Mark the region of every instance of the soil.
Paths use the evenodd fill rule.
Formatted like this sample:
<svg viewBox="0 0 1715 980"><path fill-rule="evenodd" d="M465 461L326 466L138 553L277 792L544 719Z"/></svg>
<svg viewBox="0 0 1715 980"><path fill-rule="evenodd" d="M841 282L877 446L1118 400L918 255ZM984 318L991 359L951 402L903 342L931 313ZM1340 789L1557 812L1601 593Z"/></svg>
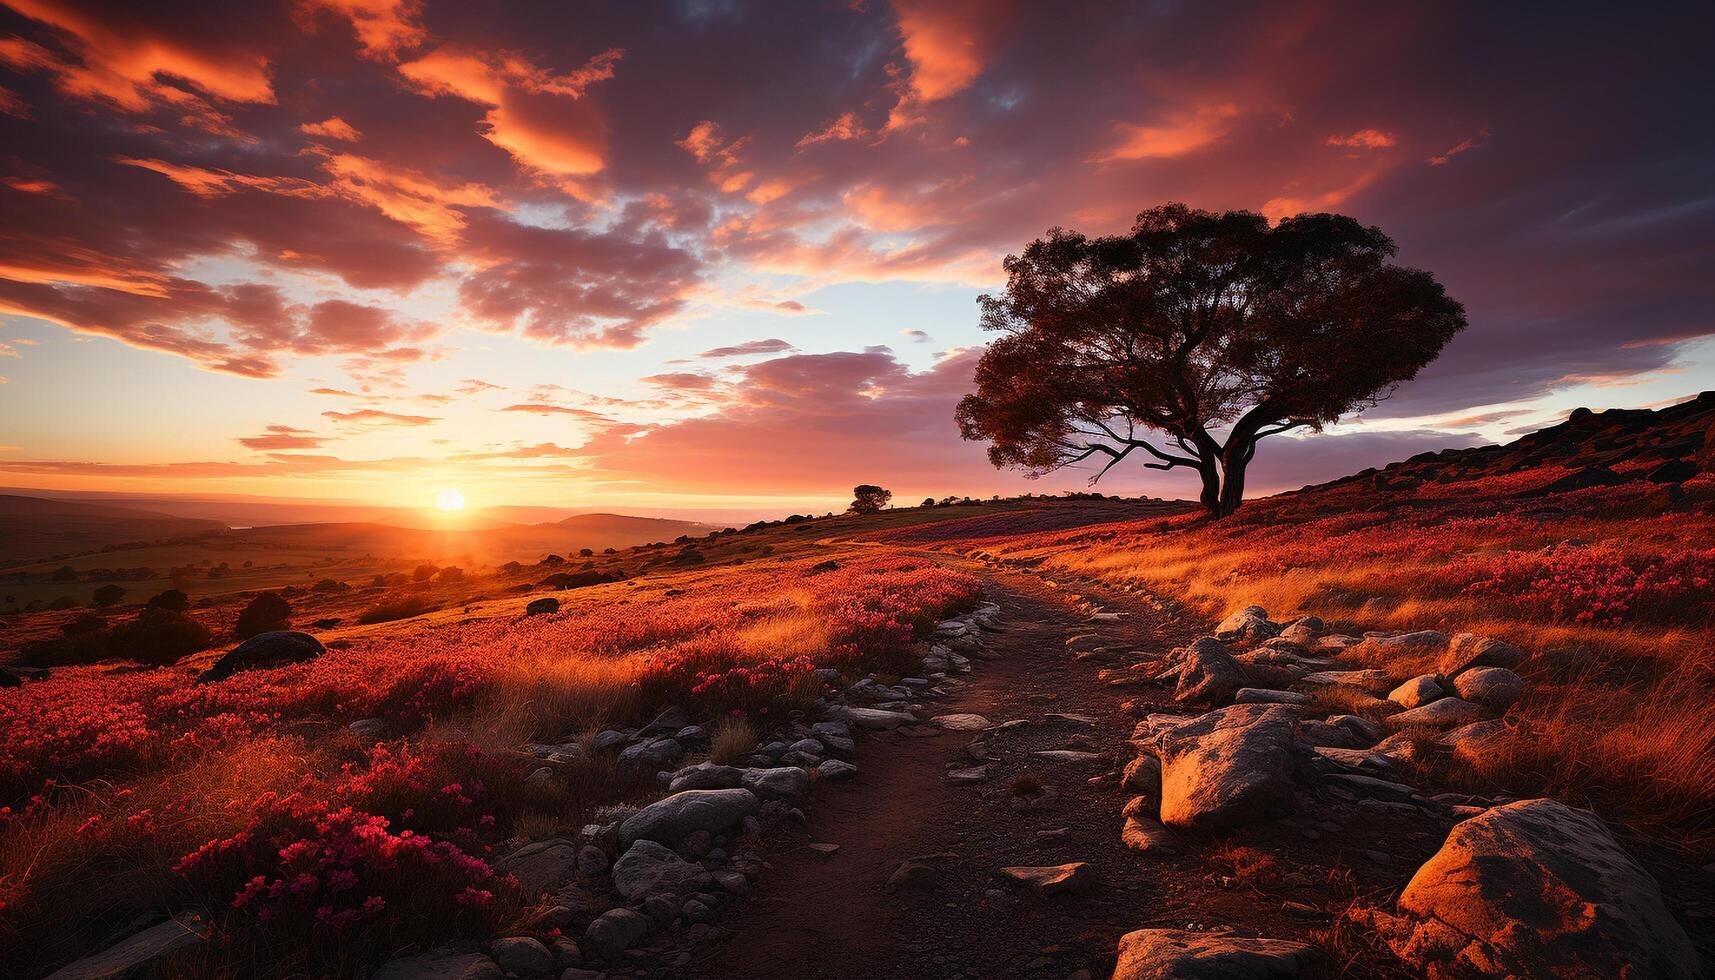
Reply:
<svg viewBox="0 0 1715 980"><path fill-rule="evenodd" d="M1368 938L1334 926L1353 900L1387 901L1443 840L1448 823L1412 808L1374 808L1303 786L1294 814L1215 840L1186 840L1171 857L1133 851L1121 843L1122 808L1128 796L1110 773L1137 754L1127 740L1138 716L1156 710L1182 712L1159 687L1107 687L1097 671L1162 653L1207 630L1208 625L1129 595L1082 584L1073 596L1036 575L939 556L984 577L1003 614L968 685L936 712L975 712L995 723L1024 718L1026 726L984 737L992 762L984 784L955 785L945 771L979 764L966 752L975 735L926 725L859 742L859 776L851 782L817 787L802 828L769 835L767 866L750 893L722 915L722 941L697 949L688 973L705 978L905 978L1109 976L1120 935L1144 927L1189 928L1306 941L1326 949L1326 976L1409 977ZM998 875L1002 867L1081 862L1095 870L1098 886L1083 893L1040 897ZM1078 766L1042 761L1033 751L1076 747L1077 735L1112 762ZM889 890L885 884L902 862L914 860L935 868L931 888ZM1049 802L1023 812L1015 810L1012 784L1027 773L1053 793ZM1221 854L1250 848L1274 866L1238 875ZM1093 622L1076 601L1087 598L1126 615L1118 622ZM1094 716L1094 727L1044 719L1052 711ZM839 845L831 856L810 848L812 842ZM1073 654L1094 644L1106 650L1083 659ZM1094 634L1070 650L1067 639Z"/></svg>

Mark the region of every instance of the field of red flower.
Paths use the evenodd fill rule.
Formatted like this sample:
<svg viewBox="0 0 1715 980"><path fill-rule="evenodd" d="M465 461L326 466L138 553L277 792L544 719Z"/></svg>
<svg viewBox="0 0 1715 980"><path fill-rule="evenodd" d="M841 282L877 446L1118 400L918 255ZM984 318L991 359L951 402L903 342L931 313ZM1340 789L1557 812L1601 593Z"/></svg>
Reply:
<svg viewBox="0 0 1715 980"><path fill-rule="evenodd" d="M602 727L635 723L670 703L706 720L735 713L765 716L815 696L814 668L895 671L910 664L915 641L939 618L974 604L976 579L873 548L828 567L780 559L637 579L570 592L558 614L520 619L515 613L495 618L431 617L364 634L312 661L197 685L193 668L64 667L47 680L0 692L0 951L27 972L66 959L141 912L201 908L212 913L214 964L266 954L279 973L349 973L404 945L483 934L529 899L488 865L494 847L534 828L574 826L595 807L634 796L639 789L597 759L565 784L526 785L530 760L516 749L527 739L569 740ZM345 729L358 719L382 719L390 739L371 746Z"/></svg>

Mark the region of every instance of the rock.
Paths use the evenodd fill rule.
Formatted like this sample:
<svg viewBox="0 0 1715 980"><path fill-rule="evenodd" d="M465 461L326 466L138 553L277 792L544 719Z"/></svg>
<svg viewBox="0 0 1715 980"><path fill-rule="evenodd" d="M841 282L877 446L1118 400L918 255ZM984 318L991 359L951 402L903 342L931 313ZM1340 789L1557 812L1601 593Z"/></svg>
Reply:
<svg viewBox="0 0 1715 980"><path fill-rule="evenodd" d="M356 720L347 725L347 729L357 737L370 740L379 740L385 736L387 729L387 723L381 718L366 718Z"/></svg>
<svg viewBox="0 0 1715 980"><path fill-rule="evenodd" d="M1327 776L1329 782L1343 786L1361 795L1385 800L1400 801L1409 800L1416 792L1414 788L1408 785L1358 774L1338 773Z"/></svg>
<svg viewBox="0 0 1715 980"><path fill-rule="evenodd" d="M1361 669L1357 670L1313 672L1300 679L1306 684L1320 686L1333 685L1354 688L1378 695L1385 694L1396 686L1392 675L1386 671L1377 669Z"/></svg>
<svg viewBox="0 0 1715 980"><path fill-rule="evenodd" d="M742 770L742 786L759 796L778 797L796 797L809 789L810 777L806 771L795 767L788 766L773 768L756 768Z"/></svg>
<svg viewBox="0 0 1715 980"><path fill-rule="evenodd" d="M625 745L631 741L631 736L624 732L613 730L604 730L596 735L592 743L593 749L598 752L605 752Z"/></svg>
<svg viewBox="0 0 1715 980"><path fill-rule="evenodd" d="M1447 650L1440 659L1438 669L1440 674L1456 680L1459 673L1473 667L1491 667L1514 668L1523 663L1526 658L1523 651L1507 643L1490 637L1469 633L1459 633L1454 636Z"/></svg>
<svg viewBox="0 0 1715 980"><path fill-rule="evenodd" d="M553 953L538 940L527 937L507 937L495 941L489 949L495 963L505 972L524 977L545 976L553 972L555 961Z"/></svg>
<svg viewBox="0 0 1715 980"><path fill-rule="evenodd" d="M494 863L497 873L513 875L526 890L539 893L555 889L574 878L578 870L579 848L571 841L561 838L556 838L529 843Z"/></svg>
<svg viewBox="0 0 1715 980"><path fill-rule="evenodd" d="M1460 726L1442 734L1438 740L1450 749L1455 759L1468 763L1474 762L1489 753L1495 751L1509 739L1522 736L1511 731L1503 720L1491 719Z"/></svg>
<svg viewBox="0 0 1715 980"><path fill-rule="evenodd" d="M607 854L599 848L593 845L586 844L578 852L576 863L578 874L587 878L592 878L600 876L606 873L610 864Z"/></svg>
<svg viewBox="0 0 1715 980"><path fill-rule="evenodd" d="M1215 628L1215 638L1231 642L1256 642L1278 635L1283 627L1269 621L1266 610L1259 606L1252 605L1227 617Z"/></svg>
<svg viewBox="0 0 1715 980"><path fill-rule="evenodd" d="M1166 852L1173 850L1173 839L1170 831L1158 821L1142 815L1126 816L1122 832L1122 840L1128 847L1141 851Z"/></svg>
<svg viewBox="0 0 1715 980"><path fill-rule="evenodd" d="M138 932L105 949L73 962L49 975L49 980L113 980L143 972L158 973L160 962L174 952L207 943L209 931L202 918L194 913L184 913L174 918Z"/></svg>
<svg viewBox="0 0 1715 980"><path fill-rule="evenodd" d="M1702 974L1697 955L1686 934L1665 908L1657 882L1618 845L1605 825L1592 814L1550 800L1530 800L1494 808L1455 825L1439 852L1417 871L1399 898L1399 917L1378 913L1378 927L1386 941L1406 961L1434 976L1469 973L1498 976L1628 977L1690 980Z"/></svg>
<svg viewBox="0 0 1715 980"><path fill-rule="evenodd" d="M739 787L742 783L744 770L737 767L707 761L678 770L673 774L669 787L670 794L696 789L727 789Z"/></svg>
<svg viewBox="0 0 1715 980"><path fill-rule="evenodd" d="M1181 703L1206 704L1223 703L1231 699L1238 690L1246 685L1244 670L1220 641L1205 637L1184 648L1180 657L1179 672L1174 698Z"/></svg>
<svg viewBox="0 0 1715 980"><path fill-rule="evenodd" d="M621 769L645 770L658 769L676 762L684 755L685 749L677 739L670 737L664 737L645 742L639 742L626 748L619 753L618 762Z"/></svg>
<svg viewBox="0 0 1715 980"><path fill-rule="evenodd" d="M1388 725L1395 728L1414 726L1445 727L1468 724L1484 718L1483 708L1479 705L1456 698L1443 698L1431 703L1390 716L1387 720Z"/></svg>
<svg viewBox="0 0 1715 980"><path fill-rule="evenodd" d="M816 769L819 778L828 781L841 781L850 779L856 776L859 768L853 764L832 758L821 762Z"/></svg>
<svg viewBox="0 0 1715 980"><path fill-rule="evenodd" d="M675 705L665 709L639 731L639 735L643 736L675 733L691 724L689 717L683 708Z"/></svg>
<svg viewBox="0 0 1715 980"><path fill-rule="evenodd" d="M445 949L439 949L420 955L394 959L385 963L370 975L370 980L463 980L467 977L481 977L486 973L495 974L499 972L497 965L485 955L471 952L457 952Z"/></svg>
<svg viewBox="0 0 1715 980"><path fill-rule="evenodd" d="M819 740L811 738L803 738L788 745L789 751L812 756L821 756L825 750L823 745Z"/></svg>
<svg viewBox="0 0 1715 980"><path fill-rule="evenodd" d="M628 846L640 838L673 845L695 830L706 830L713 834L723 834L759 809L760 802L754 792L741 788L730 789L692 790L676 793L643 808L625 819L619 826L617 836L621 846Z"/></svg>
<svg viewBox="0 0 1715 980"><path fill-rule="evenodd" d="M685 918L687 922L693 923L706 922L714 917L713 911L708 905L697 899L690 899L682 906L680 912Z"/></svg>
<svg viewBox="0 0 1715 980"><path fill-rule="evenodd" d="M852 724L862 728L874 730L890 730L903 725L916 723L916 718L910 713L871 708L845 706L837 709L839 713Z"/></svg>
<svg viewBox="0 0 1715 980"><path fill-rule="evenodd" d="M1308 695L1298 692L1247 687L1239 689L1234 695L1233 702L1240 704L1281 704L1299 706L1308 704L1311 700Z"/></svg>
<svg viewBox="0 0 1715 980"><path fill-rule="evenodd" d="M586 937L595 950L608 957L615 957L639 943L649 932L649 920L642 913L626 908L617 908L604 913L591 922L586 932Z"/></svg>
<svg viewBox="0 0 1715 980"><path fill-rule="evenodd" d="M840 850L840 845L833 843L819 843L813 842L806 845L809 849L825 857L831 856Z"/></svg>
<svg viewBox="0 0 1715 980"><path fill-rule="evenodd" d="M1310 946L1292 941L1243 938L1229 935L1169 929L1142 929L1125 934L1120 938L1118 963L1113 974L1114 980L1282 980L1300 976L1314 964L1315 954Z"/></svg>
<svg viewBox="0 0 1715 980"><path fill-rule="evenodd" d="M544 597L530 601L525 608L525 616L543 615L557 613L561 604L559 599L554 597Z"/></svg>
<svg viewBox="0 0 1715 980"><path fill-rule="evenodd" d="M970 785L985 782L989 776L986 764L974 767L953 769L948 771L947 776L948 781L954 785Z"/></svg>
<svg viewBox="0 0 1715 980"><path fill-rule="evenodd" d="M1000 875L1029 886L1037 893L1044 896L1085 892L1094 887L1097 881L1096 872L1086 862L1073 862L1057 866L1024 866L1004 867L999 870Z"/></svg>
<svg viewBox="0 0 1715 980"><path fill-rule="evenodd" d="M1444 633L1432 630L1420 630L1403 633L1366 635L1356 652L1368 661L1375 659L1387 661L1397 658L1419 658L1437 656L1449 648L1450 638Z"/></svg>
<svg viewBox="0 0 1715 980"><path fill-rule="evenodd" d="M850 725L843 721L823 721L814 723L809 727L812 735L825 741L830 737L850 739L851 735Z"/></svg>
<svg viewBox="0 0 1715 980"><path fill-rule="evenodd" d="M1445 692L1432 674L1415 677L1401 684L1387 694L1387 699L1407 708L1415 708L1442 698Z"/></svg>
<svg viewBox="0 0 1715 980"><path fill-rule="evenodd" d="M1084 727L1093 727L1098 723L1095 717L1083 714L1060 712L1048 712L1042 717L1046 723L1061 723Z"/></svg>
<svg viewBox="0 0 1715 980"><path fill-rule="evenodd" d="M199 683L222 680L244 670L276 667L312 660L327 652L321 642L309 634L297 631L282 630L261 633L246 640L228 652L196 678Z"/></svg>
<svg viewBox="0 0 1715 980"><path fill-rule="evenodd" d="M1272 705L1235 705L1202 715L1158 735L1162 768L1161 821L1171 827L1197 831L1219 830L1254 820L1270 808L1291 799L1295 713L1288 707Z"/></svg>
<svg viewBox="0 0 1715 980"><path fill-rule="evenodd" d="M1498 667L1474 667L1462 671L1454 680L1454 686L1460 698L1476 703L1496 712L1504 712L1523 696L1525 686L1521 677L1510 669Z"/></svg>
<svg viewBox="0 0 1715 980"><path fill-rule="evenodd" d="M1034 756L1045 761L1061 764L1076 765L1106 764L1110 758L1105 753L1073 750L1041 750L1033 753Z"/></svg>
<svg viewBox="0 0 1715 980"><path fill-rule="evenodd" d="M964 713L966 714L952 714L937 716L932 719L934 723L948 730L955 731L981 731L992 727L989 719L977 714Z"/></svg>
<svg viewBox="0 0 1715 980"><path fill-rule="evenodd" d="M1143 754L1128 763L1123 772L1121 782L1122 788L1136 794L1143 794L1159 799L1162 779L1162 769L1160 760L1153 755Z"/></svg>
<svg viewBox="0 0 1715 980"><path fill-rule="evenodd" d="M925 863L914 861L905 861L900 864L885 883L884 890L889 892L905 890L910 891L925 891L935 887L938 880L938 873L934 867Z"/></svg>

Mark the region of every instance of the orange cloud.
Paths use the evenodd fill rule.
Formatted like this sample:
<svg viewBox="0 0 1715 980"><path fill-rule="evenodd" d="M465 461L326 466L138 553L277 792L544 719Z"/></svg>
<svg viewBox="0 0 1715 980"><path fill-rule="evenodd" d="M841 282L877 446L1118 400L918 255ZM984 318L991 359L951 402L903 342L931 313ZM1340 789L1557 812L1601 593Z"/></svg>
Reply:
<svg viewBox="0 0 1715 980"><path fill-rule="evenodd" d="M1183 156L1210 145L1227 134L1230 121L1239 113L1236 105L1228 103L1201 107L1194 111L1176 116L1164 125L1137 125L1122 123L1114 127L1115 145L1089 161L1097 163Z"/></svg>
<svg viewBox="0 0 1715 980"><path fill-rule="evenodd" d="M1372 149L1389 148L1397 145L1397 138L1392 134L1371 128L1365 128L1346 136L1332 135L1327 138L1327 143L1331 145L1355 148Z"/></svg>
<svg viewBox="0 0 1715 980"><path fill-rule="evenodd" d="M320 414L338 423L371 426L398 426L417 427L431 424L441 419L433 417L393 413L374 409L363 409L349 412L326 411Z"/></svg>
<svg viewBox="0 0 1715 980"><path fill-rule="evenodd" d="M329 440L324 437L319 437L308 431L285 425L267 425L263 434L236 439L242 445L253 450L285 450L318 448Z"/></svg>
<svg viewBox="0 0 1715 980"><path fill-rule="evenodd" d="M1445 165L1455 156L1475 148L1485 142L1489 135L1487 128L1481 130L1475 135L1462 141L1445 151L1429 158L1426 162L1433 166Z"/></svg>
<svg viewBox="0 0 1715 980"><path fill-rule="evenodd" d="M954 2L930 2L926 0L895 0L894 7L905 55L910 65L909 76L901 81L904 91L892 110L885 127L890 131L902 130L924 122L923 109L928 104L948 98L966 89L983 72L985 43L1000 12L996 4L979 0L958 0Z"/></svg>
<svg viewBox="0 0 1715 980"><path fill-rule="evenodd" d="M800 148L828 141L847 141L867 138L871 134L853 112L846 112L822 129L805 135L797 141L796 147Z"/></svg>
<svg viewBox="0 0 1715 980"><path fill-rule="evenodd" d="M305 9L325 9L347 20L355 31L365 55L376 60L393 61L401 51L417 47L427 36L420 22L421 0L302 0Z"/></svg>
<svg viewBox="0 0 1715 980"><path fill-rule="evenodd" d="M484 137L528 167L553 175L574 177L592 175L605 167L607 127L604 117L586 97L586 90L594 83L612 78L624 51L615 47L594 56L581 67L563 75L555 75L510 52L489 53L446 44L423 57L400 65L398 71L424 94L454 96L491 107L484 120Z"/></svg>
<svg viewBox="0 0 1715 980"><path fill-rule="evenodd" d="M319 123L304 124L299 127L300 131L310 136L318 136L350 142L355 142L361 138L359 131L338 116L333 116Z"/></svg>

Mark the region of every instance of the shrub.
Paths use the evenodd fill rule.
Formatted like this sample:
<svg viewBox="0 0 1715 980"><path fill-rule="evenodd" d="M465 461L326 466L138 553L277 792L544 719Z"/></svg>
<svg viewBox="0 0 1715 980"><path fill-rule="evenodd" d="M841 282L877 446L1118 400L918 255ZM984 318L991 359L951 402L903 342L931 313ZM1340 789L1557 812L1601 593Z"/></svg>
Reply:
<svg viewBox="0 0 1715 980"><path fill-rule="evenodd" d="M413 580L419 582L425 582L430 580L439 572L439 568L432 564L426 563L418 566L413 572L412 575Z"/></svg>
<svg viewBox="0 0 1715 980"><path fill-rule="evenodd" d="M70 596L62 596L56 598L49 603L46 608L50 611L63 611L78 607L78 603L76 599Z"/></svg>
<svg viewBox="0 0 1715 980"><path fill-rule="evenodd" d="M375 624L409 618L434 610L438 607L432 600L424 596L408 595L386 600L366 610L357 617L359 624Z"/></svg>
<svg viewBox="0 0 1715 980"><path fill-rule="evenodd" d="M160 593L148 600L146 608L165 610L173 612L185 612L189 607L189 598L182 590L170 589Z"/></svg>
<svg viewBox="0 0 1715 980"><path fill-rule="evenodd" d="M746 717L738 716L723 719L717 724L711 737L710 759L718 764L732 765L755 749L757 742L756 729Z"/></svg>
<svg viewBox="0 0 1715 980"><path fill-rule="evenodd" d="M212 633L200 623L182 613L162 608L145 609L135 620L112 628L107 643L108 654L113 657L157 665L169 665L190 654L206 648L212 640Z"/></svg>
<svg viewBox="0 0 1715 980"><path fill-rule="evenodd" d="M92 595L93 602L98 607L108 607L118 604L126 594L126 589L116 584L107 584L95 589Z"/></svg>
<svg viewBox="0 0 1715 980"><path fill-rule="evenodd" d="M273 592L265 592L258 595L241 611L234 628L234 636L241 641L259 634L288 628L291 606L282 596Z"/></svg>

